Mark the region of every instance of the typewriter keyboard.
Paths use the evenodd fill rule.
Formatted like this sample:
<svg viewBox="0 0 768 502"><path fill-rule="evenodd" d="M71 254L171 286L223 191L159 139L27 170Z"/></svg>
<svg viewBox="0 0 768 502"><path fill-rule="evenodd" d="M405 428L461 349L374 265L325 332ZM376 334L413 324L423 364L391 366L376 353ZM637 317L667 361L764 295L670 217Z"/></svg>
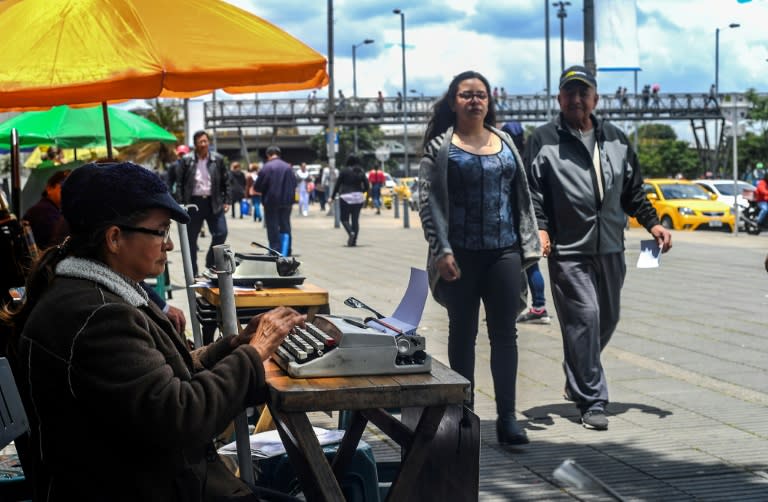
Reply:
<svg viewBox="0 0 768 502"><path fill-rule="evenodd" d="M295 327L284 340L280 347L276 351L278 355L288 362L294 362L302 364L322 356L337 347L337 342L335 338L327 334L311 323L305 322L305 328Z"/></svg>

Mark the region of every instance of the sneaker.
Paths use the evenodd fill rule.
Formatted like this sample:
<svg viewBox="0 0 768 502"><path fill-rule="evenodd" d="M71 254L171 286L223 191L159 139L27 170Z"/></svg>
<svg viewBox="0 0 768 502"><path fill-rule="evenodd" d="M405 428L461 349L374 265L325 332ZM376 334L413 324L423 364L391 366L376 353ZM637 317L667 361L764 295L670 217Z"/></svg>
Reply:
<svg viewBox="0 0 768 502"><path fill-rule="evenodd" d="M608 428L609 422L604 410L600 409L587 410L582 416L581 421L585 428L597 430L607 430Z"/></svg>
<svg viewBox="0 0 768 502"><path fill-rule="evenodd" d="M517 318L516 322L521 323L528 322L540 324L551 324L551 318L548 314L546 308L537 309L532 307L529 311L522 314Z"/></svg>

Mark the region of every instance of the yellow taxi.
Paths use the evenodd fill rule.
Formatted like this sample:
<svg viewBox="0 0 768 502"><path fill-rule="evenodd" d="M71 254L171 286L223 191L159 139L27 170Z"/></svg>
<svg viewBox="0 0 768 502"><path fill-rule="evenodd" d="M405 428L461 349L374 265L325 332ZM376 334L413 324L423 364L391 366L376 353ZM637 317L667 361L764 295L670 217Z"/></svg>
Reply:
<svg viewBox="0 0 768 502"><path fill-rule="evenodd" d="M418 194L418 177L403 177L397 179L395 188L394 189L398 196L398 201L407 200L411 210L418 210L417 202L413 197ZM415 188L416 194L413 193Z"/></svg>
<svg viewBox="0 0 768 502"><path fill-rule="evenodd" d="M707 229L732 231L735 219L730 207L724 203L714 200L715 196L709 193L696 184L687 180L665 179L646 179L642 185L647 197L656 210L661 223L665 228L677 230L688 230Z"/></svg>

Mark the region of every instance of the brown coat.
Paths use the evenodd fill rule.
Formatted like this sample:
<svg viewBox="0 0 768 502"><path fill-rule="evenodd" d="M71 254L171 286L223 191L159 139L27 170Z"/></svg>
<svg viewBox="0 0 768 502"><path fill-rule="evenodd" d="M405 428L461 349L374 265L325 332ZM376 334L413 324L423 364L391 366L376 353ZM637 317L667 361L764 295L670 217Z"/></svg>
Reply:
<svg viewBox="0 0 768 502"><path fill-rule="evenodd" d="M58 265L56 279L31 314L20 340L21 386L32 429L32 452L39 452L33 475L37 500L68 500L194 501L211 500L213 487L222 487L231 494L243 490L243 484L222 467L210 440L246 407L266 400L266 389L263 365L257 350L245 345L232 349L230 337L191 353L163 313L147 300L144 291L98 263L69 257Z"/></svg>

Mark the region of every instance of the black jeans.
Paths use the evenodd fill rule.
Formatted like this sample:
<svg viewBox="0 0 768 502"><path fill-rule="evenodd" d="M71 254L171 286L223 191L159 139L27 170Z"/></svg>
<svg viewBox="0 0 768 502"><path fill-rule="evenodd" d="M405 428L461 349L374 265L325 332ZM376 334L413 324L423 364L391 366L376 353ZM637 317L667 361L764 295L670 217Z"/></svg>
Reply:
<svg viewBox="0 0 768 502"><path fill-rule="evenodd" d="M197 205L198 211L190 210L190 221L187 226L193 272L193 275L198 276L197 254L198 250L197 242L199 234L202 228L203 222L207 223L211 236L211 244L206 254L205 266L209 268L214 266L213 246L223 244L225 241L228 233L225 215L223 210L218 213L213 213L210 197L205 197L191 196L191 203Z"/></svg>
<svg viewBox="0 0 768 502"><path fill-rule="evenodd" d="M438 287L447 307L449 318L448 356L451 368L469 380L472 385L472 398L474 402L475 347L478 328L480 300L485 307L490 346L490 363L496 398L498 416L514 415L517 366L518 360L516 318L521 282L521 254L515 246L506 249L474 251L454 248L454 256L461 270L461 278L452 282L440 281Z"/></svg>
<svg viewBox="0 0 768 502"><path fill-rule="evenodd" d="M339 198L340 206L340 221L349 236L353 231L355 235L354 238L355 242L359 234L359 217L363 204L350 204Z"/></svg>

